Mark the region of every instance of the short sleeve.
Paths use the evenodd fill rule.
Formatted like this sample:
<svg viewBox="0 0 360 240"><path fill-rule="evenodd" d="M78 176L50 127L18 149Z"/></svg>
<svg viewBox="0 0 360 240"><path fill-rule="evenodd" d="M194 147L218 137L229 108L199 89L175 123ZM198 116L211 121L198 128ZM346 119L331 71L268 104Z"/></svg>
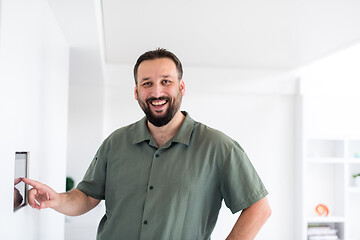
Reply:
<svg viewBox="0 0 360 240"><path fill-rule="evenodd" d="M83 192L87 195L96 199L105 199L105 187L106 177L107 155L108 143L106 139L102 144L98 150L91 163L84 176L82 181L78 184L77 189Z"/></svg>
<svg viewBox="0 0 360 240"><path fill-rule="evenodd" d="M253 166L247 156L243 149L235 142L234 146L230 150L226 158L223 166L222 177L221 189L224 200L227 207L234 213L235 213L246 208L265 197L268 193L265 187Z"/></svg>

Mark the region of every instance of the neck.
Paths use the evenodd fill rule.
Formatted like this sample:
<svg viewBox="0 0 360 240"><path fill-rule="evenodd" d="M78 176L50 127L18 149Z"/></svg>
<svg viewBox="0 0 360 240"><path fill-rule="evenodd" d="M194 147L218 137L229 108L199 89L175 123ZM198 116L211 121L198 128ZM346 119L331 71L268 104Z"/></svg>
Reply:
<svg viewBox="0 0 360 240"><path fill-rule="evenodd" d="M184 114L181 113L181 111L178 111L169 123L163 126L159 127L154 126L154 125L149 122L147 122L148 128L150 132L150 133L156 142L159 148L175 136L182 124L185 118Z"/></svg>

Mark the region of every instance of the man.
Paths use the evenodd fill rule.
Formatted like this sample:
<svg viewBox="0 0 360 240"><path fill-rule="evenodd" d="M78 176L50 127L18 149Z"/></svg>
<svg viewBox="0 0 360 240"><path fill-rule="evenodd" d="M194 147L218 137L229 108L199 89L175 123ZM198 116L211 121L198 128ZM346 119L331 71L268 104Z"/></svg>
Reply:
<svg viewBox="0 0 360 240"><path fill-rule="evenodd" d="M83 214L92 209L104 198L106 205L106 213L99 225L97 239L125 239L182 240L209 239L216 222L222 199L233 213L243 210L227 239L253 239L270 215L271 211L266 197L267 192L256 172L241 147L233 140L221 133L191 119L188 113L180 111L181 100L185 93L181 62L174 54L164 49L147 52L140 56L134 68L135 88L135 97L146 116L140 121L115 131L102 143L82 181L76 188L66 193L57 193L48 186L29 179L23 181L35 187L29 191L29 204L36 209L51 208L61 213L72 216Z"/></svg>

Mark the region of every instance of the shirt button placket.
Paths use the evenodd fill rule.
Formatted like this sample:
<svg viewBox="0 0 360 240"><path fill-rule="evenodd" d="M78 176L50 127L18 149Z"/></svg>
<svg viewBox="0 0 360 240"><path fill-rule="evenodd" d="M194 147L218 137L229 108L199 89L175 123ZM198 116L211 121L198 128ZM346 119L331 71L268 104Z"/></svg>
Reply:
<svg viewBox="0 0 360 240"><path fill-rule="evenodd" d="M154 153L155 159L156 159L160 157L160 154L156 152L155 155ZM150 190L153 190L154 188L154 186L150 185L150 182L149 185L148 189Z"/></svg>
<svg viewBox="0 0 360 240"><path fill-rule="evenodd" d="M157 152L156 151L154 157L155 155L155 159L158 159L160 156L161 155ZM153 190L155 188L151 185L149 185L148 189L151 190Z"/></svg>
<svg viewBox="0 0 360 240"><path fill-rule="evenodd" d="M154 186L152 185L151 184L152 175L152 171L151 169L150 176L148 184L148 192L152 192L154 190ZM142 238L147 235L146 233L148 230L149 232L148 227L144 228L142 228L140 235L140 239L144 239ZM154 156L153 159L155 162L160 156L161 155L157 152L155 152L153 156ZM149 224L149 221L148 221L145 216L145 219L143 219L143 227L147 226ZM151 196L151 195L146 197L148 199L145 201L148 201ZM145 207L146 209L146 204Z"/></svg>

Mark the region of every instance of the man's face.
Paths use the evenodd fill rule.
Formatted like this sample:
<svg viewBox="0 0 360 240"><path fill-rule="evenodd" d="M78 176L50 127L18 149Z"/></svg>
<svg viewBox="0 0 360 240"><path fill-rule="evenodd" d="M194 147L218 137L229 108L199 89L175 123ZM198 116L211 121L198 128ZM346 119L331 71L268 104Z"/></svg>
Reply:
<svg viewBox="0 0 360 240"><path fill-rule="evenodd" d="M185 86L183 80L179 80L175 63L170 58L159 58L157 59L144 61L140 64L138 69L137 84L135 87L135 98L146 115L149 122L158 127L166 125L174 116L178 112L180 108L182 97L185 93Z"/></svg>

